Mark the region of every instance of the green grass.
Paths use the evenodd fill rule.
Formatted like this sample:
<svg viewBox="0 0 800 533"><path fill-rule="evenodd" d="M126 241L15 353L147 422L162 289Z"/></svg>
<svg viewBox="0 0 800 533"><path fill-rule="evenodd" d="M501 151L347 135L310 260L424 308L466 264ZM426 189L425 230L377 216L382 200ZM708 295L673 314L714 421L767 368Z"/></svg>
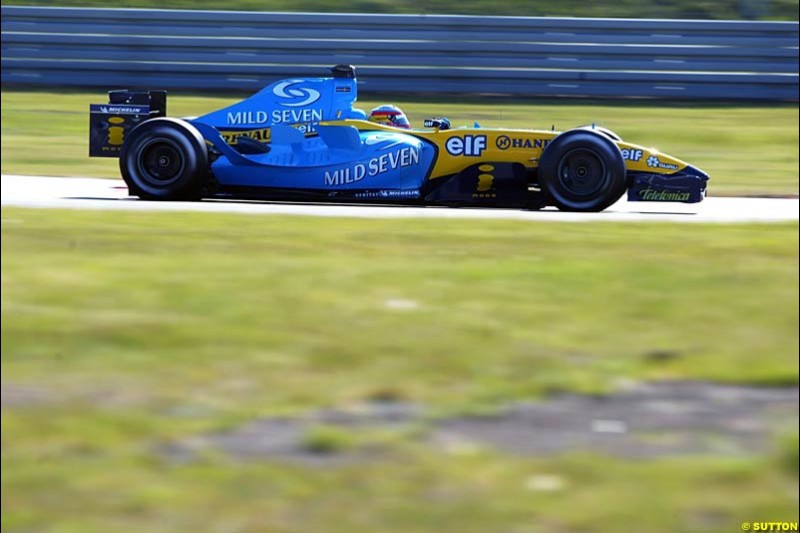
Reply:
<svg viewBox="0 0 800 533"><path fill-rule="evenodd" d="M626 0L619 2L586 2L579 0L569 0L558 2L547 2L540 0L507 0L501 3L483 0L351 0L345 4L335 0L233 0L223 3L218 0L118 0L113 7L128 7L229 10L319 12L404 13L533 16L673 18L798 20L798 0L739 1L733 0L662 0L658 2L643 0ZM5 5L74 6L108 7L106 0L6 0Z"/></svg>
<svg viewBox="0 0 800 533"><path fill-rule="evenodd" d="M3 216L2 343L4 378L24 384L46 382L49 391L68 397L104 397L137 407L172 406L202 390L197 403L211 410L242 416L330 405L393 393L396 397L446 407L499 402L561 389L596 391L612 386L616 379L700 378L739 382L792 383L797 381L798 234L796 225L726 226L651 224L530 224L514 222L404 221L263 217L200 214L100 213L6 210ZM392 306L392 300L409 300L412 306Z"/></svg>
<svg viewBox="0 0 800 533"><path fill-rule="evenodd" d="M419 125L426 116L442 115L450 117L455 125L471 124L475 119L485 126L565 129L593 122L613 129L625 139L647 146L656 146L664 152L688 161L711 173L710 194L798 194L798 105L750 106L733 106L702 104L673 104L632 102L518 102L487 98L482 100L431 102L396 100L406 111L413 123ZM88 106L90 102L103 102L104 92L63 94L3 90L2 95L2 173L106 177L118 177L117 160L88 158ZM169 102L169 113L174 116L198 115L237 101L241 97L184 96L172 93ZM358 102L361 108L369 109L379 102L369 100Z"/></svg>
<svg viewBox="0 0 800 533"><path fill-rule="evenodd" d="M152 458L140 450L95 446L90 450L22 451L26 441L18 443L14 454L3 454L3 531L172 533L178 531L238 531L362 533L389 531L483 533L487 531L575 532L631 532L631 527L651 533L690 531L706 533L740 531L742 521L797 521L797 478L778 469L772 460L747 458L710 461L704 457L640 462L628 462L593 456L579 456L531 459L482 454L467 457L426 452L413 445L371 462L316 469L297 465L272 463L243 463L207 460L182 465ZM557 476L565 488L549 492L531 491L529 481L540 475ZM33 429L48 429L34 423Z"/></svg>
<svg viewBox="0 0 800 533"><path fill-rule="evenodd" d="M558 390L597 391L615 387L619 380L681 378L772 384L798 383L798 234L796 225L536 224L509 221L367 220L201 214L52 211L5 208L2 212L2 386L32 390L32 401L5 405L2 412L2 531L104 532L245 531L297 532L584 531L736 531L743 520L797 520L796 433L777 431L775 453L735 458L693 457L631 462L588 454L529 459L490 452L447 453L401 437L378 439L387 450L364 461L323 468L275 462L241 462L209 452L189 462L171 461L158 452L165 444L203 432L221 431L254 417L306 412L316 407L343 407L375 397L414 401L444 412L473 412ZM308 448L332 453L361 445L336 428L313 427L304 440ZM557 476L562 487L550 492L532 490L531 478L538 475ZM406 300L417 305L391 306L390 300Z"/></svg>
<svg viewBox="0 0 800 533"><path fill-rule="evenodd" d="M316 453L324 454L342 452L353 448L359 443L351 431L346 429L328 425L315 425L308 429L303 436L301 446L307 450Z"/></svg>

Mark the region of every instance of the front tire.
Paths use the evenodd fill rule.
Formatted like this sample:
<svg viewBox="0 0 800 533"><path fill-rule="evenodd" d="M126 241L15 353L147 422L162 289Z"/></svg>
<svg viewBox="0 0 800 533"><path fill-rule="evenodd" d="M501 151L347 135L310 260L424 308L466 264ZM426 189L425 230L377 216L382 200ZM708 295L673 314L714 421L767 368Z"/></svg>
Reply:
<svg viewBox="0 0 800 533"><path fill-rule="evenodd" d="M581 129L575 129L563 133L550 142L542 155L538 169L538 177L539 183L549 203L565 211L597 212L605 209L619 200L627 187L626 165L620 150L614 142L603 134Z"/></svg>
<svg viewBox="0 0 800 533"><path fill-rule="evenodd" d="M602 133L614 141L622 141L621 137L613 131L607 128L599 126L593 125L585 125L578 128L601 133Z"/></svg>
<svg viewBox="0 0 800 533"><path fill-rule="evenodd" d="M202 197L208 173L208 155L205 142L200 132L189 123L182 120L170 118L156 118L144 122L132 130L125 140L120 155L120 168L121 174L129 189L130 194L146 200L197 200Z"/></svg>

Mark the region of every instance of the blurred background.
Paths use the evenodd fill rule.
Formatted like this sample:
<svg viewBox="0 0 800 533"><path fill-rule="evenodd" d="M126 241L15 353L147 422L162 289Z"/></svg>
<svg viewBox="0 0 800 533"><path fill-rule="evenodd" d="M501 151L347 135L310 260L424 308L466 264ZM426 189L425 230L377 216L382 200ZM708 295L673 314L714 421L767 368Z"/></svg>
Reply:
<svg viewBox="0 0 800 533"><path fill-rule="evenodd" d="M163 2L152 0L124 0L113 5L99 0L66 0L57 2L42 0L5 1L5 5L54 6L181 9L303 12L387 14L456 14L486 16L514 16L646 18L745 20L757 19L797 21L797 2L790 0L709 0L703 1L673 0L654 2L638 0L587 2L572 0L555 3L521 0L508 0L501 2L493 2L486 0L397 0L359 0L343 3L331 0L234 0L229 3L222 3L217 0L170 0Z"/></svg>
<svg viewBox="0 0 800 533"><path fill-rule="evenodd" d="M737 531L763 523L798 524L798 224L581 223L468 220L364 220L198 213L42 210L2 207L2 522L4 531L446 531L473 532ZM168 114L193 117L235 102L280 78L326 75L331 65L356 65L361 108L394 102L420 127L425 116L448 116L455 125L564 129L594 122L630 141L675 154L711 173L710 195L798 197L798 4L797 0L564 2L256 0L64 1L2 3L2 174L118 178L117 160L87 158L88 103L106 102L106 89L169 89Z"/></svg>

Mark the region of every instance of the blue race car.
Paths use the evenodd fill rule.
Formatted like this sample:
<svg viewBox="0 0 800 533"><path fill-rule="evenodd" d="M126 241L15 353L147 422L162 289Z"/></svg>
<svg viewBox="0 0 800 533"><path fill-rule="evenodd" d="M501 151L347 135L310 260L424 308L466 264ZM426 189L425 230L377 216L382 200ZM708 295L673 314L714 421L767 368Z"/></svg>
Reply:
<svg viewBox="0 0 800 533"><path fill-rule="evenodd" d="M565 131L480 128L452 128L445 117L426 118L423 129L412 129L401 109L390 105L377 107L370 114L353 107L358 95L354 67L347 65L332 67L332 77L281 80L240 102L196 118L166 118L166 91L110 91L108 104L90 105L90 156L119 157L121 173L132 195L148 200L197 200L203 198L243 198L533 208L550 205L570 211L601 211L616 202L627 192L629 201L700 202L705 196L708 175L694 166L650 148L628 143L609 130L588 125Z"/></svg>

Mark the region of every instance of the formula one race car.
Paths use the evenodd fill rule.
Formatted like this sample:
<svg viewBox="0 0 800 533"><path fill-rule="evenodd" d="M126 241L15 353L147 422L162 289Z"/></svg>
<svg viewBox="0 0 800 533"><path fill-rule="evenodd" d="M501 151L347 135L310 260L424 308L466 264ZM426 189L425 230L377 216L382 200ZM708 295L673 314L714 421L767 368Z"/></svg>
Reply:
<svg viewBox="0 0 800 533"><path fill-rule="evenodd" d="M448 119L440 117L425 120L423 129L413 129L400 109L390 105L378 107L369 115L353 107L358 93L354 68L348 65L333 66L331 78L283 79L240 102L197 118L167 118L165 91L110 91L108 104L90 105L90 155L119 157L122 175L132 195L149 200L194 200L204 198L253 198L283 200L346 201L443 205L541 208L550 205L570 211L601 211L616 202L627 191L629 201L701 202L709 176L697 168L655 150L626 142L607 129L587 125L566 131L486 129L479 127L451 129Z"/></svg>

